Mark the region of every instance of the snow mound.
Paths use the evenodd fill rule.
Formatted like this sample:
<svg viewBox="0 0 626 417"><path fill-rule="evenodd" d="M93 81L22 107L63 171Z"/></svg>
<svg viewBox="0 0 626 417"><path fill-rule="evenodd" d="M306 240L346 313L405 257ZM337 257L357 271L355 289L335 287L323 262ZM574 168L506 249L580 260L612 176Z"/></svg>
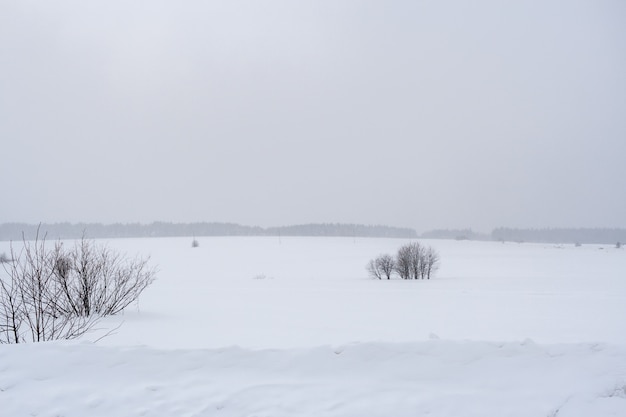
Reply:
<svg viewBox="0 0 626 417"><path fill-rule="evenodd" d="M0 416L93 416L267 416L385 416L518 416L523 417L626 416L626 347L596 344L539 345L527 340L522 343L463 342L431 340L408 344L368 343L329 347L277 350L251 350L234 347L206 350L160 350L143 347L106 347L89 344L50 343L0 346Z"/></svg>

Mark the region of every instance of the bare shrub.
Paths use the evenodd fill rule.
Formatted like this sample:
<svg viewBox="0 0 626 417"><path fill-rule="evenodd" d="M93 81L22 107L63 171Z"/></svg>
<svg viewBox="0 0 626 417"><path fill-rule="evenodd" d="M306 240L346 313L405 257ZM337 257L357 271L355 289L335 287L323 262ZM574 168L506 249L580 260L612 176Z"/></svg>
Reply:
<svg viewBox="0 0 626 417"><path fill-rule="evenodd" d="M23 247L17 254L11 245L11 260L3 265L5 273L0 279L0 343L18 343L77 338L91 329L101 317L118 313L138 298L145 288L154 280L155 270L148 266L148 259L129 258L83 238L67 251L61 242L57 242L52 250L47 250L45 237L40 239L38 232L34 241L23 240Z"/></svg>
<svg viewBox="0 0 626 417"><path fill-rule="evenodd" d="M402 279L418 279L420 275L421 259L423 250L417 241L403 246L398 251L396 258L396 270Z"/></svg>
<svg viewBox="0 0 626 417"><path fill-rule="evenodd" d="M424 249L418 242L414 242L408 245L410 255L411 275L411 279L417 279L421 277L423 279L424 275L423 274L424 267L423 265Z"/></svg>
<svg viewBox="0 0 626 417"><path fill-rule="evenodd" d="M372 260L370 260L367 266L367 270L369 274L372 278L382 279L382 272L380 269L376 259Z"/></svg>
<svg viewBox="0 0 626 417"><path fill-rule="evenodd" d="M98 245L92 241L82 238L70 251L64 251L61 243L57 243L55 249L57 262L54 269L54 276L62 291L61 304L63 311L80 316L88 316L94 314L104 316L117 314L137 299L144 290L154 281L155 269L148 266L149 259L127 258L105 246Z"/></svg>
<svg viewBox="0 0 626 417"><path fill-rule="evenodd" d="M12 343L35 342L64 339L71 339L79 337L92 328L97 321L97 317L89 317L66 314L59 308L59 302L62 298L61 290L54 277L53 268L55 264L54 253L46 250L45 245L45 237L40 240L38 233L34 242L25 241L22 250L17 254L11 246L11 260L4 265L5 276L0 277L0 343Z"/></svg>
<svg viewBox="0 0 626 417"><path fill-rule="evenodd" d="M0 278L0 343L19 343L23 340L22 333L23 329L22 324L23 319L22 306L18 290L17 283L11 274L7 280L4 276Z"/></svg>
<svg viewBox="0 0 626 417"><path fill-rule="evenodd" d="M439 263L439 255L433 248L420 245L418 242L413 242L399 248L395 258L387 254L381 255L368 263L367 269L371 277L382 279L384 275L389 280L394 271L403 279L430 279L433 273L437 270Z"/></svg>
<svg viewBox="0 0 626 417"><path fill-rule="evenodd" d="M440 258L438 253L432 247L428 247L425 252L424 257L424 266L426 278L430 279L432 274L438 269L439 265Z"/></svg>
<svg viewBox="0 0 626 417"><path fill-rule="evenodd" d="M388 280L391 276L395 269L395 261L392 255L384 254L379 256L376 260L379 269L384 275Z"/></svg>
<svg viewBox="0 0 626 417"><path fill-rule="evenodd" d="M385 277L389 280L395 268L395 261L393 257L387 254L382 254L375 259L370 261L367 266L368 271L370 276L374 278L381 279Z"/></svg>

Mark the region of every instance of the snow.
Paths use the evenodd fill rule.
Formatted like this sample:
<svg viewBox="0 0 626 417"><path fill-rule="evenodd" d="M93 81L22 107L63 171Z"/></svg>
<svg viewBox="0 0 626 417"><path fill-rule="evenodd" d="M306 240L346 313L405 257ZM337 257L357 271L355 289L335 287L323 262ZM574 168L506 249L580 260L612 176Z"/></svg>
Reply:
<svg viewBox="0 0 626 417"><path fill-rule="evenodd" d="M252 238L203 238L198 248L191 248L191 239L111 240L121 251L151 254L160 268L158 279L142 297L140 303L114 322L125 321L118 334L103 341L107 345L139 344L162 348L201 348L234 345L251 348L304 347L373 341L388 342L426 341L432 332L445 340L516 341L530 338L539 343L605 342L626 344L623 319L626 314L626 250L593 246L559 248L552 245L506 244L492 242L420 241L440 251L442 265L435 278L429 281L381 281L368 279L365 264L380 253L393 253L407 241L394 239Z"/></svg>
<svg viewBox="0 0 626 417"><path fill-rule="evenodd" d="M109 246L131 254L150 255L159 268L158 280L123 315L105 320L100 329L78 341L23 345L0 345L0 416L443 416L626 416L626 250L606 245L560 245L420 240L438 250L443 264L432 281L372 280L366 276L365 264L380 253L394 253L406 240L392 239L235 237L231 238L199 238L200 247L191 248L191 238L108 240ZM94 340L121 323L115 333L94 344ZM8 243L0 241L0 253L8 251Z"/></svg>
<svg viewBox="0 0 626 417"><path fill-rule="evenodd" d="M407 344L365 343L332 348L328 347L281 350L250 350L234 347L206 350L159 350L143 347L121 348L58 344L10 346L0 350L2 415L13 416L268 416L502 416L623 416L626 409L625 349L599 345L537 345L530 343L453 342L434 340Z"/></svg>

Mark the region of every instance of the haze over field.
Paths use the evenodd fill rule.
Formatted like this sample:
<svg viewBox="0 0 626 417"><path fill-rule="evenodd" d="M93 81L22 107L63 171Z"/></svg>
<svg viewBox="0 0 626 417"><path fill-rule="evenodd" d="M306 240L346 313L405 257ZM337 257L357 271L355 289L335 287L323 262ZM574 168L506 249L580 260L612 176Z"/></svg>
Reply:
<svg viewBox="0 0 626 417"><path fill-rule="evenodd" d="M208 1L0 0L0 416L303 417L485 417L605 417L626 415L626 182L626 2L620 0L495 1L427 0L212 0Z"/></svg>
<svg viewBox="0 0 626 417"><path fill-rule="evenodd" d="M418 229L471 227L486 232L495 227L626 227L626 177L623 158L626 153L626 4L619 0L542 2L450 1L232 1L146 2L61 0L57 2L0 0L0 123L2 200L0 222L79 222L224 221L263 226L331 222L392 225Z"/></svg>

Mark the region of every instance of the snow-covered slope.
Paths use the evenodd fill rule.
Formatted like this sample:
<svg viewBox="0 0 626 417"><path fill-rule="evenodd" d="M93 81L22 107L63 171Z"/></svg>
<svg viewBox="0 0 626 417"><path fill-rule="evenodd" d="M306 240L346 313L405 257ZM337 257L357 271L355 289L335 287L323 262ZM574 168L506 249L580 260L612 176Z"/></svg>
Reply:
<svg viewBox="0 0 626 417"><path fill-rule="evenodd" d="M3 347L0 351L0 414L4 416L126 417L143 416L266 416L352 416L393 417L426 415L434 417L472 416L527 416L589 417L626 415L626 349L600 345L557 345L539 346L532 344L430 341L410 344L362 344L331 348L321 347L304 349L251 351L233 347L214 350L157 350L145 348L108 348L89 345L67 345L53 344Z"/></svg>

